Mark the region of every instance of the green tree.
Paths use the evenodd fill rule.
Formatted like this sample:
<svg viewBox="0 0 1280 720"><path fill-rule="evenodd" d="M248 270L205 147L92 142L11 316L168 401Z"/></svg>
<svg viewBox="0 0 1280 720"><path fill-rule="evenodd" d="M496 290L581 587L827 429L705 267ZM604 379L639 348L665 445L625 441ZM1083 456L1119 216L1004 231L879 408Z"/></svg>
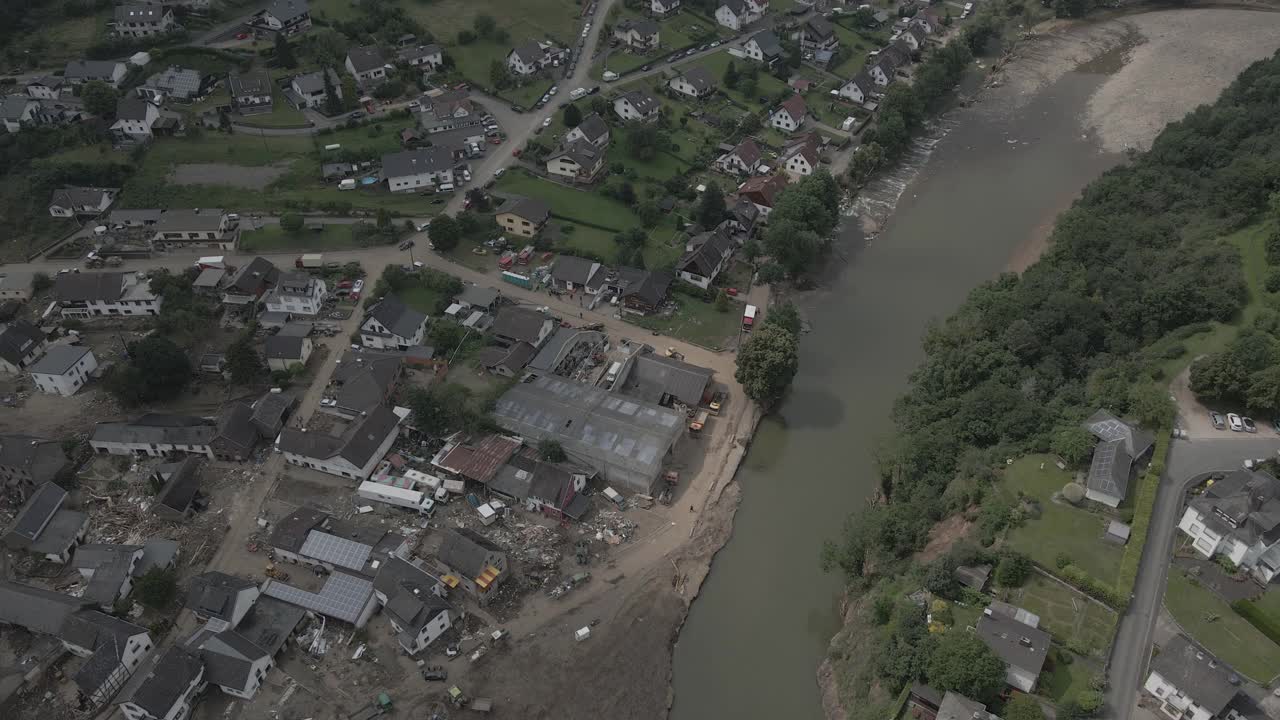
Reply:
<svg viewBox="0 0 1280 720"><path fill-rule="evenodd" d="M880 168L884 161L884 148L875 142L870 142L857 148L851 156L848 171L848 175L851 181L856 184L861 184L866 182L874 172Z"/></svg>
<svg viewBox="0 0 1280 720"><path fill-rule="evenodd" d="M793 336L798 337L802 329L802 322L797 308L791 301L785 300L769 308L765 323L778 326Z"/></svg>
<svg viewBox="0 0 1280 720"><path fill-rule="evenodd" d="M475 431L483 428L485 420L470 389L457 383L434 384L428 389L415 388L408 394L408 407L412 410L414 427L431 437L441 438L455 431Z"/></svg>
<svg viewBox="0 0 1280 720"><path fill-rule="evenodd" d="M501 61L496 59L490 62L489 75L490 84L499 89L503 89L509 87L511 78L507 66Z"/></svg>
<svg viewBox="0 0 1280 720"><path fill-rule="evenodd" d="M780 282L785 279L786 271L782 266L776 263L766 263L757 270L757 277L760 282L766 284L772 284Z"/></svg>
<svg viewBox="0 0 1280 720"><path fill-rule="evenodd" d="M722 78L723 84L732 90L738 86L739 76L735 63L731 60L727 65Z"/></svg>
<svg viewBox="0 0 1280 720"><path fill-rule="evenodd" d="M491 37L497 26L496 20L490 15L482 13L475 18L473 22L473 29L478 37L483 38Z"/></svg>
<svg viewBox="0 0 1280 720"><path fill-rule="evenodd" d="M758 81L755 75L746 75L739 80L738 84L738 88L744 97L750 98L755 96L758 90Z"/></svg>
<svg viewBox="0 0 1280 720"><path fill-rule="evenodd" d="M643 123L632 126L626 131L625 144L629 156L646 163L654 158L659 150L665 149L669 146L669 142L665 134L654 123Z"/></svg>
<svg viewBox="0 0 1280 720"><path fill-rule="evenodd" d="M46 273L41 272L33 274L32 283L32 292L36 294L42 293L53 286L53 279Z"/></svg>
<svg viewBox="0 0 1280 720"><path fill-rule="evenodd" d="M1133 387L1130 393L1130 413L1143 425L1148 428L1157 429L1166 427L1173 418L1176 408L1166 388L1152 383L1143 383Z"/></svg>
<svg viewBox="0 0 1280 720"><path fill-rule="evenodd" d="M461 232L457 222L453 217L443 214L433 217L429 225L428 234L436 249L445 252L451 251L458 245L461 239Z"/></svg>
<svg viewBox="0 0 1280 720"><path fill-rule="evenodd" d="M1005 686L1005 664L982 640L971 634L962 632L952 632L944 635L928 663L926 672L929 684L940 690L956 692L983 703L994 703Z"/></svg>
<svg viewBox="0 0 1280 720"><path fill-rule="evenodd" d="M80 92L80 97L86 111L96 116L107 118L115 116L117 102L120 96L116 89L99 80L92 80L83 85Z"/></svg>
<svg viewBox="0 0 1280 720"><path fill-rule="evenodd" d="M544 439L538 443L537 450L541 459L547 462L558 463L567 461L567 455L562 445L557 441L553 439Z"/></svg>
<svg viewBox="0 0 1280 720"><path fill-rule="evenodd" d="M1011 588L1020 587L1030 575L1032 568L1030 560L1024 555L1011 550L1003 553L996 569L996 580L999 585L1005 588Z"/></svg>
<svg viewBox="0 0 1280 720"><path fill-rule="evenodd" d="M1246 402L1250 409L1272 412L1280 411L1280 365L1273 365L1256 372L1250 376L1246 397Z"/></svg>
<svg viewBox="0 0 1280 720"><path fill-rule="evenodd" d="M1033 696L1025 694L1018 694L1013 699L1006 703L1002 715L1005 720L1045 720L1045 715L1039 703Z"/></svg>
<svg viewBox="0 0 1280 720"><path fill-rule="evenodd" d="M343 110L343 100L339 96L334 84L331 70L327 67L322 70L322 76L324 85L325 99L325 110L328 115L339 115Z"/></svg>
<svg viewBox="0 0 1280 720"><path fill-rule="evenodd" d="M232 382L238 385L248 384L266 373L266 367L255 347L255 326L251 325L227 348L226 355L227 369L230 374Z"/></svg>
<svg viewBox="0 0 1280 720"><path fill-rule="evenodd" d="M747 396L758 402L767 409L772 408L784 396L798 369L798 343L796 337L777 325L765 323L755 330L739 350L735 378L743 386Z"/></svg>
<svg viewBox="0 0 1280 720"><path fill-rule="evenodd" d="M646 228L653 228L662 220L662 212L658 206L658 202L651 198L646 198L635 206L636 215L640 218L642 226Z"/></svg>
<svg viewBox="0 0 1280 720"><path fill-rule="evenodd" d="M284 33L276 33L274 47L274 54L276 62L282 67L291 69L297 67L297 61L294 55L293 50Z"/></svg>
<svg viewBox="0 0 1280 720"><path fill-rule="evenodd" d="M357 109L360 95L353 77L345 73L341 77L342 92L341 99L345 110L349 111Z"/></svg>
<svg viewBox="0 0 1280 720"><path fill-rule="evenodd" d="M729 297L727 293L724 289L721 289L716 296L714 307L717 312L723 313L727 313L729 309Z"/></svg>
<svg viewBox="0 0 1280 720"><path fill-rule="evenodd" d="M128 344L129 361L118 364L110 370L105 380L106 387L122 404L133 405L172 398L182 391L191 378L191 364L184 351L165 337L152 336Z"/></svg>
<svg viewBox="0 0 1280 720"><path fill-rule="evenodd" d="M161 610L166 609L173 602L177 595L177 584L176 573L171 569L153 567L137 580L134 586L133 593L139 603L152 609Z"/></svg>
<svg viewBox="0 0 1280 720"><path fill-rule="evenodd" d="M1092 716L1099 712L1102 708L1104 703L1104 698L1101 692L1094 690L1083 690L1076 696L1076 702L1085 716Z"/></svg>
<svg viewBox="0 0 1280 720"><path fill-rule="evenodd" d="M1077 465L1090 456L1096 442L1095 435L1081 427L1072 425L1061 429L1055 432L1050 442L1050 450L1061 457L1068 463L1072 465Z"/></svg>
<svg viewBox="0 0 1280 720"><path fill-rule="evenodd" d="M281 217L279 222L282 230L292 233L302 230L304 223L304 219L302 215L298 213L287 213Z"/></svg>
<svg viewBox="0 0 1280 720"><path fill-rule="evenodd" d="M724 194L717 182L713 180L708 182L705 190L700 197L696 217L697 222L704 228L709 229L716 227L725 218L727 209Z"/></svg>
<svg viewBox="0 0 1280 720"><path fill-rule="evenodd" d="M800 275L815 264L822 252L822 242L817 234L807 229L800 223L783 218L771 219L764 236L764 245L769 255L787 272L794 276Z"/></svg>
<svg viewBox="0 0 1280 720"><path fill-rule="evenodd" d="M582 114L576 104L571 103L564 106L563 113L563 121L566 127L571 129L577 127L582 121Z"/></svg>

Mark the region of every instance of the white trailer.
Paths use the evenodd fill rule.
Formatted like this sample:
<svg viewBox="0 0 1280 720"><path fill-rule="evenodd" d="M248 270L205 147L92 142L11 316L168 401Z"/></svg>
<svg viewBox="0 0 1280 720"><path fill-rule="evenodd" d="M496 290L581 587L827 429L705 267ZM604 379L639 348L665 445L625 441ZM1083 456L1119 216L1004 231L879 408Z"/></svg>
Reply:
<svg viewBox="0 0 1280 720"><path fill-rule="evenodd" d="M362 482L357 491L357 495L362 498L418 511L421 507L424 494L418 491L370 481Z"/></svg>

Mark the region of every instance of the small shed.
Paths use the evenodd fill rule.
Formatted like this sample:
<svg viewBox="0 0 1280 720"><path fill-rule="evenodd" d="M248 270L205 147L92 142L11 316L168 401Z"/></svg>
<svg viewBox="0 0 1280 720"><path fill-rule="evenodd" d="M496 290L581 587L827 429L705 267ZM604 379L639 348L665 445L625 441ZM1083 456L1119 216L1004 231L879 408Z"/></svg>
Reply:
<svg viewBox="0 0 1280 720"><path fill-rule="evenodd" d="M1110 522L1103 540L1118 545L1126 545L1130 537L1131 531L1131 527L1124 523L1114 520Z"/></svg>
<svg viewBox="0 0 1280 720"><path fill-rule="evenodd" d="M992 570L992 566L988 564L983 565L965 566L958 566L954 572L955 579L963 585L979 592L982 592L987 584Z"/></svg>

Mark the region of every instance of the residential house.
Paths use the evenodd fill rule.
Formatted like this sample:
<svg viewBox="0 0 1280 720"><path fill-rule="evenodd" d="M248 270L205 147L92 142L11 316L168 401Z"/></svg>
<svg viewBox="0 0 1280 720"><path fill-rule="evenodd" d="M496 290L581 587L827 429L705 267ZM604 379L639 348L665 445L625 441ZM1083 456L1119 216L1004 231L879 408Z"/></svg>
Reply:
<svg viewBox="0 0 1280 720"><path fill-rule="evenodd" d="M674 279L674 275L660 271L638 270L624 267L619 269L618 273L620 280L616 280L623 288L617 293L621 300L623 312L636 315L646 315L654 313L665 303L669 288Z"/></svg>
<svg viewBox="0 0 1280 720"><path fill-rule="evenodd" d="M398 644L410 656L417 655L452 626L454 611L444 600L444 584L441 579L425 571L415 563L393 556L380 567L373 581L375 595L395 631Z"/></svg>
<svg viewBox="0 0 1280 720"><path fill-rule="evenodd" d="M264 353L268 366L272 370L288 370L296 366L306 366L314 348L311 338L305 336L277 334L266 338L264 346Z"/></svg>
<svg viewBox="0 0 1280 720"><path fill-rule="evenodd" d="M156 467L149 479L152 488L158 488L150 508L153 513L162 519L175 522L184 522L192 516L195 504L200 499L199 456L189 455L177 462L162 464Z"/></svg>
<svg viewBox="0 0 1280 720"><path fill-rule="evenodd" d="M436 469L467 482L488 486L501 468L522 446L522 439L495 433L489 433L477 440L455 436L449 438L442 449L432 458L432 464Z"/></svg>
<svg viewBox="0 0 1280 720"><path fill-rule="evenodd" d="M154 129L160 118L160 108L155 104L136 96L127 96L120 99L117 104L116 120L110 129L117 140L128 143L148 143L154 136Z"/></svg>
<svg viewBox="0 0 1280 720"><path fill-rule="evenodd" d="M401 378L408 353L396 352L376 352L365 350L349 350L342 357L331 378L332 394L330 403L321 407L321 411L351 420L357 418L390 401Z"/></svg>
<svg viewBox="0 0 1280 720"><path fill-rule="evenodd" d="M556 260L551 269L551 279L553 287L570 293L583 292L589 294L595 294L600 290L608 270L598 262L584 258L562 254Z"/></svg>
<svg viewBox="0 0 1280 720"><path fill-rule="evenodd" d="M176 66L171 66L163 71L149 76L144 83L135 89L136 94L143 99L162 105L166 100L174 100L182 102L190 102L199 97L203 84L203 80L198 70Z"/></svg>
<svg viewBox="0 0 1280 720"><path fill-rule="evenodd" d="M820 51L833 51L839 46L839 40L831 23L819 15L814 15L803 23L793 36L799 43L802 53L816 53Z"/></svg>
<svg viewBox="0 0 1280 720"><path fill-rule="evenodd" d="M69 397L73 395L88 381L89 377L98 367L98 362L91 349L86 346L64 344L51 347L43 357L28 369L37 388L42 392Z"/></svg>
<svg viewBox="0 0 1280 720"><path fill-rule="evenodd" d="M409 539L402 535L375 528L353 524L304 505L279 522L267 541L274 557L315 570L348 573L370 579L374 578L383 564L393 557L406 557L410 544Z"/></svg>
<svg viewBox="0 0 1280 720"><path fill-rule="evenodd" d="M154 646L147 629L96 610L83 609L67 617L56 634L69 651L86 659L72 678L84 697L96 706L108 703L127 682ZM27 595L28 601L37 599Z"/></svg>
<svg viewBox="0 0 1280 720"><path fill-rule="evenodd" d="M1000 720L999 717L987 711L986 705L951 691L946 691L939 704L936 715L934 720Z"/></svg>
<svg viewBox="0 0 1280 720"><path fill-rule="evenodd" d="M777 36L770 30L763 30L751 36L743 46L743 50L748 58L760 62L771 65L783 56L785 52Z"/></svg>
<svg viewBox="0 0 1280 720"><path fill-rule="evenodd" d="M131 38L141 38L164 34L179 29L171 9L162 5L140 4L127 4L114 7L114 20L112 24L114 34L120 37Z"/></svg>
<svg viewBox="0 0 1280 720"><path fill-rule="evenodd" d="M913 52L920 52L924 46L928 35L922 28L917 25L909 25L899 36L903 43Z"/></svg>
<svg viewBox="0 0 1280 720"><path fill-rule="evenodd" d="M286 427L281 433L278 445L287 462L351 479L366 480L389 450L398 435L400 416L385 407L379 405L360 421L354 422L341 437Z"/></svg>
<svg viewBox="0 0 1280 720"><path fill-rule="evenodd" d="M842 85L837 92L839 96L860 105L868 101L877 91L878 83L869 76L866 71L862 71Z"/></svg>
<svg viewBox="0 0 1280 720"><path fill-rule="evenodd" d="M669 81L669 87L673 90L684 95L697 99L703 99L713 94L716 89L716 83L710 72L703 65L691 65L685 67L681 73Z"/></svg>
<svg viewBox="0 0 1280 720"><path fill-rule="evenodd" d="M62 77L54 75L50 75L31 79L26 85L26 95L30 98L36 99L55 100L60 99L64 93L70 91L69 83Z"/></svg>
<svg viewBox="0 0 1280 720"><path fill-rule="evenodd" d="M556 66L566 58L566 51L551 44L530 40L513 48L506 57L506 66L511 73L518 76L529 76L546 68Z"/></svg>
<svg viewBox="0 0 1280 720"><path fill-rule="evenodd" d="M441 47L435 43L402 49L397 52L397 58L399 62L414 67L427 66L423 69L432 70L438 70L443 64L443 52Z"/></svg>
<svg viewBox="0 0 1280 720"><path fill-rule="evenodd" d="M762 158L762 151L752 138L746 138L732 150L719 157L716 162L716 167L723 172L734 175L751 175L760 167Z"/></svg>
<svg viewBox="0 0 1280 720"><path fill-rule="evenodd" d="M233 106L242 115L269 113L273 108L273 88L269 74L264 69L245 73L233 71L229 73L227 83Z"/></svg>
<svg viewBox="0 0 1280 720"><path fill-rule="evenodd" d="M571 129L565 136L565 143L571 143L579 141L585 141L603 150L608 147L610 140L610 132L608 124L598 113L593 112L583 118L579 125Z"/></svg>
<svg viewBox="0 0 1280 720"><path fill-rule="evenodd" d="M681 7L681 0L650 0L650 14L654 17L663 20L668 18L678 13Z"/></svg>
<svg viewBox="0 0 1280 720"><path fill-rule="evenodd" d="M326 283L321 279L306 272L289 272L281 274L275 288L268 293L265 299L267 312L281 312L293 314L314 316L322 311L324 300L328 294Z"/></svg>
<svg viewBox="0 0 1280 720"><path fill-rule="evenodd" d="M107 220L112 225L121 225L129 228L152 227L158 222L163 211L159 209L116 209L109 214Z"/></svg>
<svg viewBox="0 0 1280 720"><path fill-rule="evenodd" d="M225 282L229 281L229 276L226 268L218 268L210 267L202 270L192 283L192 288L195 293L208 297L217 298L221 293Z"/></svg>
<svg viewBox="0 0 1280 720"><path fill-rule="evenodd" d="M22 503L38 488L71 472L75 466L67 457L59 441L43 439L36 436L10 433L0 435L0 485L10 497Z"/></svg>
<svg viewBox="0 0 1280 720"><path fill-rule="evenodd" d="M172 646L162 653L154 652L132 676L122 689L116 701L127 720L184 720L189 716L195 698L206 686L204 663L198 656L179 646Z"/></svg>
<svg viewBox="0 0 1280 720"><path fill-rule="evenodd" d="M95 80L101 81L113 87L117 87L127 74L128 69L125 63L111 60L74 60L67 63L64 73L64 80L72 85L76 85Z"/></svg>
<svg viewBox="0 0 1280 720"><path fill-rule="evenodd" d="M519 196L509 196L497 210L494 218L499 226L507 233L524 237L535 237L551 217L550 206L540 199Z"/></svg>
<svg viewBox="0 0 1280 720"><path fill-rule="evenodd" d="M1208 485L1202 493L1191 500L1179 523L1179 528L1191 538L1194 550L1206 559L1222 554L1239 568L1248 572L1261 583L1268 584L1280 573L1280 481L1268 473L1239 469Z"/></svg>
<svg viewBox="0 0 1280 720"><path fill-rule="evenodd" d="M131 592L135 569L143 554L143 547L136 545L83 544L77 548L70 564L88 582L81 598L93 602L106 611L111 611L117 602L124 599Z"/></svg>
<svg viewBox="0 0 1280 720"><path fill-rule="evenodd" d="M240 462L249 459L258 440L258 433L252 422L253 411L249 404L242 402L234 402L225 406L220 414L216 424L216 431L210 443L210 447L216 459L221 461Z"/></svg>
<svg viewBox="0 0 1280 720"><path fill-rule="evenodd" d="M0 624L24 628L30 632L59 637L71 618L80 612L91 612L91 602L67 595L7 580L0 578ZM93 641L89 638L83 646L75 642L76 646L91 651Z"/></svg>
<svg viewBox="0 0 1280 720"><path fill-rule="evenodd" d="M368 309L360 328L362 345L367 348L405 350L410 347L422 344L427 323L427 316L407 305L394 295L388 295Z"/></svg>
<svg viewBox="0 0 1280 720"><path fill-rule="evenodd" d="M206 627L195 634L186 642L185 647L198 656L203 665L206 683L217 687L227 694L244 699L252 699L274 665L273 653L257 645L233 629L217 629Z"/></svg>
<svg viewBox="0 0 1280 720"><path fill-rule="evenodd" d="M0 99L0 119L8 133L18 133L26 126L39 124L38 117L41 105L39 101L22 95L11 95Z"/></svg>
<svg viewBox="0 0 1280 720"><path fill-rule="evenodd" d="M219 621L230 627L236 627L250 611L259 597L260 591L255 581L215 571L208 571L191 579L188 586L184 607L192 611L201 622Z"/></svg>
<svg viewBox="0 0 1280 720"><path fill-rule="evenodd" d="M361 46L350 49L344 63L347 70L356 80L357 85L363 86L377 84L386 78L387 71L386 67L387 63L380 50L375 46Z"/></svg>
<svg viewBox="0 0 1280 720"><path fill-rule="evenodd" d="M644 52L655 49L660 43L660 32L658 24L654 20L625 18L615 25L613 31L613 38L634 50Z"/></svg>
<svg viewBox="0 0 1280 720"><path fill-rule="evenodd" d="M270 440L275 439L298 404L298 398L291 392L273 392L267 391L258 401L253 404L253 414L251 420L260 437Z"/></svg>
<svg viewBox="0 0 1280 720"><path fill-rule="evenodd" d="M509 460L486 486L490 492L507 498L525 507L559 519L581 520L591 505L589 499L583 492L588 481L595 473L590 469L565 463L548 463L538 459L536 448L524 447Z"/></svg>
<svg viewBox="0 0 1280 720"><path fill-rule="evenodd" d="M11 373L24 372L40 358L47 348L47 339L44 333L36 326L24 320L17 320L0 326L0 371Z"/></svg>
<svg viewBox="0 0 1280 720"><path fill-rule="evenodd" d="M324 70L296 75L291 79L290 86L285 92L285 97L298 109L315 109L324 107L327 101L327 93L325 85L325 75L327 75L334 95L341 101L342 97L341 82L336 73L331 67Z"/></svg>
<svg viewBox="0 0 1280 720"><path fill-rule="evenodd" d="M483 287L469 283L464 285L463 291L453 298L453 302L459 305L464 310L470 311L491 312L496 308L501 294L499 290L489 287Z"/></svg>
<svg viewBox="0 0 1280 720"><path fill-rule="evenodd" d="M817 171L820 159L820 150L822 143L822 136L814 130L788 142L784 147L780 157L780 162L783 169L791 179L796 181Z"/></svg>
<svg viewBox="0 0 1280 720"><path fill-rule="evenodd" d="M7 301L12 300L21 302L30 299L34 278L34 273L14 272L0 272L0 301ZM4 371L3 357L0 355L0 371Z"/></svg>
<svg viewBox="0 0 1280 720"><path fill-rule="evenodd" d="M767 0L720 0L715 13L717 23L734 31L739 31L748 25L761 19L768 6Z"/></svg>
<svg viewBox="0 0 1280 720"><path fill-rule="evenodd" d="M891 83L894 79L898 65L890 57L879 57L864 70L875 84L880 87L885 87Z"/></svg>
<svg viewBox="0 0 1280 720"><path fill-rule="evenodd" d="M132 422L106 422L97 424L90 437L90 444L94 451L101 454L160 457L171 454L180 453L203 455L212 460L214 455L210 444L217 433L215 426L203 418L152 413L144 415Z"/></svg>
<svg viewBox="0 0 1280 720"><path fill-rule="evenodd" d="M1142 688L1160 702L1160 712L1169 717L1181 720L1211 720L1215 718L1242 718L1247 716L1231 713L1231 708L1241 691L1240 679L1229 667L1184 635L1179 634L1163 645L1151 661L1149 674Z"/></svg>
<svg viewBox="0 0 1280 720"><path fill-rule="evenodd" d="M155 227L156 233L152 242L162 247L178 248L183 247L206 247L228 250L234 249L239 237L238 220L233 220L227 212L220 208L197 208L189 210L183 209L167 210L162 214Z"/></svg>
<svg viewBox="0 0 1280 720"><path fill-rule="evenodd" d="M1125 422L1106 410L1098 410L1083 423L1083 427L1096 436L1100 442L1095 448L1086 484L1086 498L1114 508L1119 506L1126 496L1134 465L1147 456L1154 446L1154 435L1131 423Z"/></svg>
<svg viewBox="0 0 1280 720"><path fill-rule="evenodd" d="M597 180L605 166L606 153L599 148L585 141L564 143L559 149L547 156L546 167L548 174L564 181L579 184L589 184Z"/></svg>
<svg viewBox="0 0 1280 720"><path fill-rule="evenodd" d="M528 343L519 342L509 346L495 346L484 348L477 357L478 363L492 374L514 379L529 363L537 355L538 350Z"/></svg>
<svg viewBox="0 0 1280 720"><path fill-rule="evenodd" d="M107 210L114 201L120 189L116 188L65 187L53 192L48 210L51 216L68 218L80 216L95 217Z"/></svg>
<svg viewBox="0 0 1280 720"><path fill-rule="evenodd" d="M1038 628L1039 617L1022 609L998 601L990 604L979 618L976 631L978 636L1006 665L1006 682L1015 689L1029 693L1034 691L1040 673L1047 658L1050 645L1050 636Z"/></svg>
<svg viewBox="0 0 1280 720"><path fill-rule="evenodd" d="M937 35L945 32L945 26L942 20L935 11L927 9L918 13L911 21L910 26L917 28L927 35Z"/></svg>
<svg viewBox="0 0 1280 720"><path fill-rule="evenodd" d="M437 559L448 572L442 579L445 585L455 589L460 587L483 607L496 594L496 590L505 579L508 572L508 565L505 553L483 546L474 540L459 533L445 530L444 538L436 554Z"/></svg>
<svg viewBox="0 0 1280 720"><path fill-rule="evenodd" d="M757 176L750 178L739 187L737 193L739 198L749 200L757 209L761 220L766 220L781 192L788 184L786 176L779 174L768 176Z"/></svg>
<svg viewBox="0 0 1280 720"><path fill-rule="evenodd" d="M511 306L502 308L498 311L490 331L500 344L508 346L523 342L539 349L556 327L557 322L548 315L527 308Z"/></svg>
<svg viewBox="0 0 1280 720"><path fill-rule="evenodd" d="M690 239L686 247L686 252L677 263L675 269L682 280L706 290L720 273L728 264L734 248L734 243L727 233L716 231L707 231L699 234Z"/></svg>
<svg viewBox="0 0 1280 720"><path fill-rule="evenodd" d="M912 61L912 53L909 47L902 40L896 40L880 50L877 57L889 60L894 64L895 69L908 66Z"/></svg>
<svg viewBox="0 0 1280 720"><path fill-rule="evenodd" d="M382 156L382 173L391 192L414 192L422 190L435 190L438 186L454 183L454 169L457 165L448 149L439 147L430 147L422 149L409 150Z"/></svg>
<svg viewBox="0 0 1280 720"><path fill-rule="evenodd" d="M21 507L14 521L7 529L3 537L3 544L11 550L28 552L40 556L49 561L64 564L69 561L76 546L83 542L87 531L89 518L85 513L64 508L68 497L67 492L53 482L47 482L36 489Z"/></svg>
<svg viewBox="0 0 1280 720"><path fill-rule="evenodd" d="M614 100L613 105L614 112L624 121L643 121L647 122L656 120L661 110L661 103L657 98L645 90L639 89L626 92Z"/></svg>
<svg viewBox="0 0 1280 720"><path fill-rule="evenodd" d="M54 294L62 309L60 314L65 318L87 319L100 316L137 316L158 315L162 300L150 290L150 281L140 280L137 272L84 272L61 274L55 277Z"/></svg>
<svg viewBox="0 0 1280 720"><path fill-rule="evenodd" d="M270 261L258 256L239 268L224 289L221 303L238 306L254 306L270 287L274 287L279 278L280 272Z"/></svg>
<svg viewBox="0 0 1280 720"><path fill-rule="evenodd" d="M790 96L779 105L770 115L770 126L785 133L792 132L800 128L804 122L807 111L807 107L802 95L797 93Z"/></svg>
<svg viewBox="0 0 1280 720"><path fill-rule="evenodd" d="M282 33L286 35L291 35L305 31L311 27L312 23L309 11L309 6L307 0L270 0L266 8L256 13L249 24L259 32Z"/></svg>

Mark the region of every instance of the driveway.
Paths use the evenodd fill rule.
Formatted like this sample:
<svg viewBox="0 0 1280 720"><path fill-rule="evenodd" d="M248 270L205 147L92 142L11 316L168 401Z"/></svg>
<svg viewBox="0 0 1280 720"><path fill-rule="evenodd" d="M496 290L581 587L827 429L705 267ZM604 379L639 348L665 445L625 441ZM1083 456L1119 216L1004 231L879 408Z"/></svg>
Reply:
<svg viewBox="0 0 1280 720"><path fill-rule="evenodd" d="M1183 501L1186 489L1206 473L1238 469L1244 459L1273 457L1280 448L1280 436L1261 432L1257 435L1238 435L1209 440L1176 441L1172 443L1165 474L1161 479L1130 606L1120 618L1109 664L1109 684L1103 717L1113 720L1130 720L1134 713L1137 695L1144 680L1150 655L1153 629L1161 607L1177 525L1183 510Z"/></svg>

